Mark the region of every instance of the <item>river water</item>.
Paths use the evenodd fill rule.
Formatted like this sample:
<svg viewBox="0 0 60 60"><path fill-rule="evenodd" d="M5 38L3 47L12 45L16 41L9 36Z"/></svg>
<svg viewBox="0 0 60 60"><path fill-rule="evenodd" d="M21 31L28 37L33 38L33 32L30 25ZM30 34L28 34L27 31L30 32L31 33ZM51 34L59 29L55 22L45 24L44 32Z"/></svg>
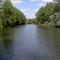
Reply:
<svg viewBox="0 0 60 60"><path fill-rule="evenodd" d="M4 29L2 33L0 33L0 60L60 60L60 29L54 28L42 28L32 24L33 25L24 25L13 28L8 28Z"/></svg>

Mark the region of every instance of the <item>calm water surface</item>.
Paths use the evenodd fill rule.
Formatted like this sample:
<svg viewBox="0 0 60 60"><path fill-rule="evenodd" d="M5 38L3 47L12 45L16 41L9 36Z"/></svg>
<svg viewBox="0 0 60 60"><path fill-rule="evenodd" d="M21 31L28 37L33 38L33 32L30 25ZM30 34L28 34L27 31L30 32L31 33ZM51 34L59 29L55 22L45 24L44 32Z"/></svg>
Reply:
<svg viewBox="0 0 60 60"><path fill-rule="evenodd" d="M35 25L26 25L24 26L20 26L13 28L6 28L3 30L4 31L0 33L0 60L60 60L60 29L50 28L51 29L43 28L39 27Z"/></svg>

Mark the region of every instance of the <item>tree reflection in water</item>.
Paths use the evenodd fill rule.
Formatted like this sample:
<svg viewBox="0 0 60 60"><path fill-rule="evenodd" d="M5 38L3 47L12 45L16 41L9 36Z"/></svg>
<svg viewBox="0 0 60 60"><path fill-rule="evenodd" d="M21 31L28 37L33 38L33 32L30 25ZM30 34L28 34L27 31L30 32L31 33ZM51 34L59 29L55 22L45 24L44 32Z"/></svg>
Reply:
<svg viewBox="0 0 60 60"><path fill-rule="evenodd" d="M13 30L12 28L4 28L4 29L3 28L1 32L2 41L4 48L10 48L13 40L12 40L12 35L13 33L12 33L12 30ZM12 34L11 33L12 33Z"/></svg>

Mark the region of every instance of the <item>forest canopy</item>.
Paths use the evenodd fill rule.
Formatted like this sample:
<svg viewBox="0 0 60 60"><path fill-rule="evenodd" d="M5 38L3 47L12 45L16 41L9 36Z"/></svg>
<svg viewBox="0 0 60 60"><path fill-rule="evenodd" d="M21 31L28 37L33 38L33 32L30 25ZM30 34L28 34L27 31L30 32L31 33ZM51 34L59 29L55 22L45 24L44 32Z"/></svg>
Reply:
<svg viewBox="0 0 60 60"><path fill-rule="evenodd" d="M24 14L18 9L13 6L10 0L4 0L6 1L1 0L0 3L0 23L1 27L10 26L18 25L21 24L25 24L26 22L26 18Z"/></svg>
<svg viewBox="0 0 60 60"><path fill-rule="evenodd" d="M57 25L59 25L60 27L60 0L54 0L53 2L49 3L48 3L43 7L42 7L38 10L36 14L37 24L41 24L48 23L49 24L50 23L56 26Z"/></svg>

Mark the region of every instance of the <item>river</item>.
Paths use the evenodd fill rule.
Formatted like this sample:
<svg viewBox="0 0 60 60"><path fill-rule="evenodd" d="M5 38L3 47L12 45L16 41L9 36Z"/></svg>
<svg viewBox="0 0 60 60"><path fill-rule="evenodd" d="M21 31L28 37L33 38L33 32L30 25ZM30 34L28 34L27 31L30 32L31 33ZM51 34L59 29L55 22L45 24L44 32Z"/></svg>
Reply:
<svg viewBox="0 0 60 60"><path fill-rule="evenodd" d="M24 25L13 28L4 29L3 33L0 33L0 60L60 60L60 29L52 28L45 28L39 27L36 25L30 24L32 25Z"/></svg>

